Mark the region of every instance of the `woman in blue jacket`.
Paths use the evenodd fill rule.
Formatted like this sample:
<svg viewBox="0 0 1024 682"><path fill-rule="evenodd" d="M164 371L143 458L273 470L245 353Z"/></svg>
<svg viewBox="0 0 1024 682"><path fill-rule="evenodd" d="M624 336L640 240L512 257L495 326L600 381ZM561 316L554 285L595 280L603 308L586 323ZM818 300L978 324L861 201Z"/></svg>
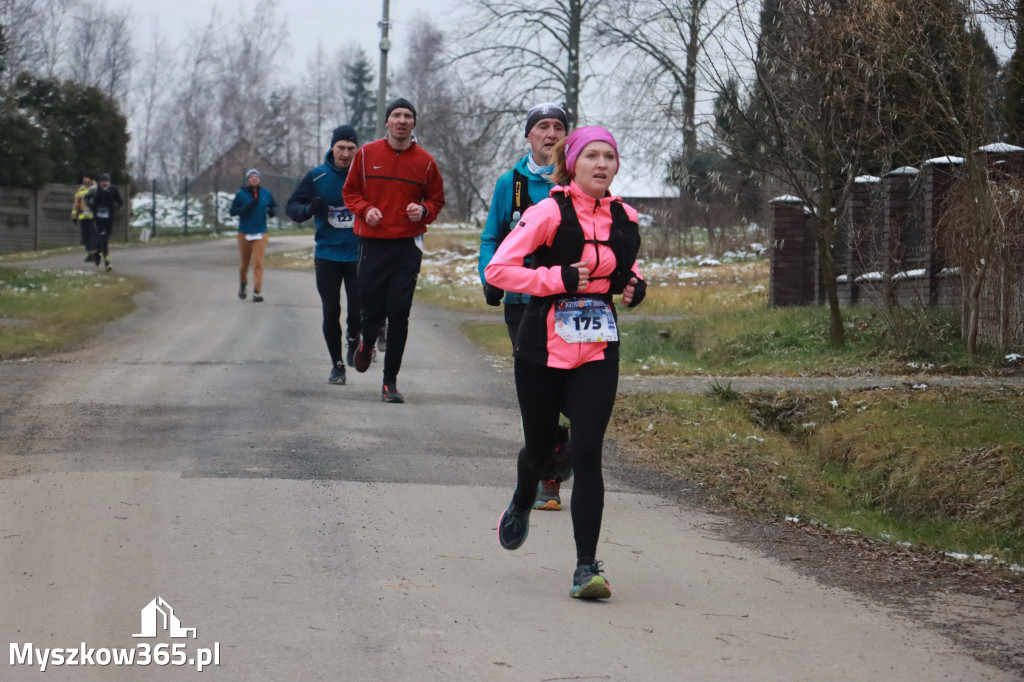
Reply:
<svg viewBox="0 0 1024 682"><path fill-rule="evenodd" d="M321 298L323 318L322 330L332 364L328 382L334 384L346 384L345 365L341 356L342 336L341 321L341 286L345 288L347 309L346 322L347 364L353 367L354 355L360 339L360 307L356 277L359 252L359 240L353 230L354 215L345 207L342 192L347 175L358 146L356 132L352 126L345 124L333 130L330 149L326 152L323 163L308 172L287 201L286 214L299 224L313 217L316 226L314 257L317 289Z"/></svg>
<svg viewBox="0 0 1024 682"><path fill-rule="evenodd" d="M239 189L229 210L229 215L239 217L239 225L237 238L241 260L239 273L240 277L239 298L245 300L249 266L251 262L254 277L253 302L260 302L264 300L261 294L263 274L263 260L267 243L267 218L276 216L277 205L269 190L260 187L260 172L255 168L248 171L246 175L246 185Z"/></svg>

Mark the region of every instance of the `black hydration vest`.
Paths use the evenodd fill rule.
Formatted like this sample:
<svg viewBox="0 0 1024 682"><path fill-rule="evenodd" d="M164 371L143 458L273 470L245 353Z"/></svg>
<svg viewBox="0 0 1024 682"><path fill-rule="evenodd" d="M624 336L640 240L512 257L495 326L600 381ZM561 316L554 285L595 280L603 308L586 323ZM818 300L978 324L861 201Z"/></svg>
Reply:
<svg viewBox="0 0 1024 682"><path fill-rule="evenodd" d="M584 244L605 245L610 247L616 257L616 267L611 275L590 277L591 280L611 279L609 294L621 294L632 276L631 268L637 257L640 245L640 238L637 223L630 220L620 200L616 199L609 206L612 222L608 240L584 239L583 229L570 197L563 193L557 193L552 195L560 209L561 221L550 246L542 244L530 257L531 267L551 267L579 262L582 255ZM596 272L600 263L598 254L597 260L589 269Z"/></svg>

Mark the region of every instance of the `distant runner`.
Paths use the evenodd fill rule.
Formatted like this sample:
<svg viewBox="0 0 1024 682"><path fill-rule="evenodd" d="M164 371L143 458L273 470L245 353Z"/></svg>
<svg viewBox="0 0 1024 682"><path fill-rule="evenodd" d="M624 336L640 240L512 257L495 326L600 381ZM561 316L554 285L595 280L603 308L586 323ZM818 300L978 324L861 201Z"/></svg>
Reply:
<svg viewBox="0 0 1024 682"><path fill-rule="evenodd" d="M251 262L254 280L252 302L262 302L263 261L268 240L267 233L267 219L276 215L277 205L270 191L261 187L260 172L254 168L247 172L245 185L238 190L229 211L230 216L239 216L239 225L237 238L240 258L238 298L245 300L249 267Z"/></svg>

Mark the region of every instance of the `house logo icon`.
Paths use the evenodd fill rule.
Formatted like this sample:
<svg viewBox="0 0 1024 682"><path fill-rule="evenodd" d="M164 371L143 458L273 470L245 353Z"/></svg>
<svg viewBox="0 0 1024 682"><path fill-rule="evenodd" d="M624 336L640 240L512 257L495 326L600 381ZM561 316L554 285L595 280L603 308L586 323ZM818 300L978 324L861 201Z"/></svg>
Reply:
<svg viewBox="0 0 1024 682"><path fill-rule="evenodd" d="M187 638L190 632L193 639L196 639L196 628L183 628L178 618L174 615L172 607L164 600L158 596L141 610L141 633L132 635L136 638L148 638L157 637L158 631L167 631L172 638Z"/></svg>

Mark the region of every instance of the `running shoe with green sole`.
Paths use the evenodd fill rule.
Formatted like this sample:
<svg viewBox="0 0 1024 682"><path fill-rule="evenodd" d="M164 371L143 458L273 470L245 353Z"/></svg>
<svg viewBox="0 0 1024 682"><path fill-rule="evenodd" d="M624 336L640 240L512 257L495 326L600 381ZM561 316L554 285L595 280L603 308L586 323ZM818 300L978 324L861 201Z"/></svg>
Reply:
<svg viewBox="0 0 1024 682"><path fill-rule="evenodd" d="M570 597L584 599L608 599L611 595L610 585L606 579L600 575L603 571L603 561L596 561L592 564L578 565L574 573L573 582L570 592Z"/></svg>

